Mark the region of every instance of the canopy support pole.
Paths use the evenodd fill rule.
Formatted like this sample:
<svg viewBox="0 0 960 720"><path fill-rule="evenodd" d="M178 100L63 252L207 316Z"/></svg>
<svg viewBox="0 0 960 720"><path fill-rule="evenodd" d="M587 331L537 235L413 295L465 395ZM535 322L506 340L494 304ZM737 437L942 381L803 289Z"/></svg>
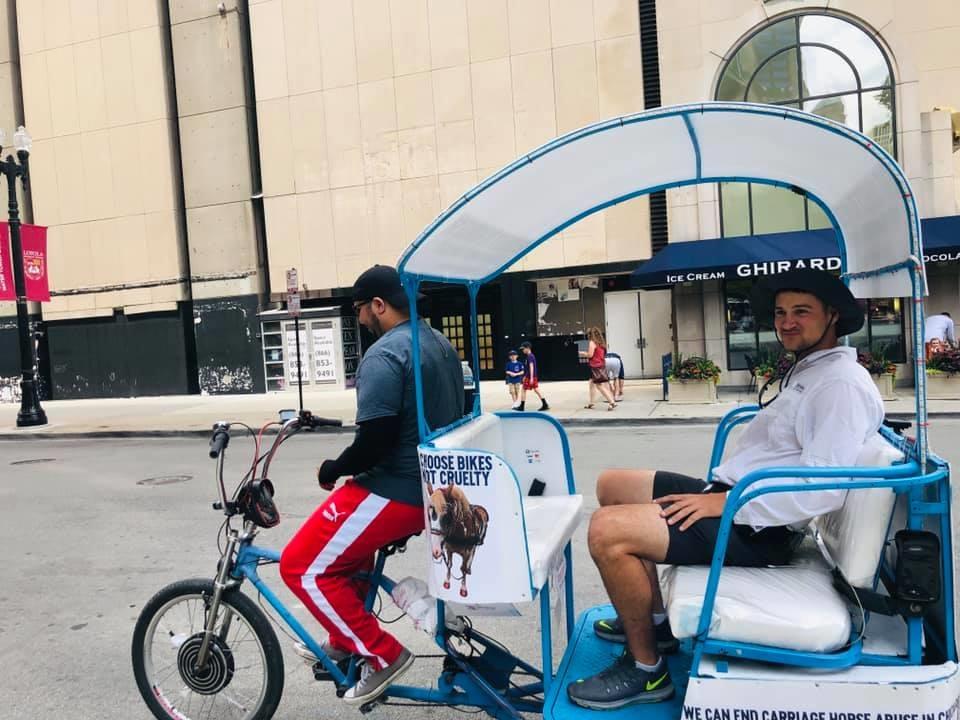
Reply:
<svg viewBox="0 0 960 720"><path fill-rule="evenodd" d="M474 385L473 407L464 409L466 413L476 416L482 411L480 396L479 338L478 331L477 300L480 284L474 281L467 284L471 322L472 354L472 365Z"/></svg>
<svg viewBox="0 0 960 720"><path fill-rule="evenodd" d="M425 417L423 398L423 382L420 358L420 334L417 299L419 284L418 279L407 276L407 281L403 284L408 300L410 321L411 325L412 352L415 386L415 394L417 410L418 430L420 442L425 442L429 432Z"/></svg>

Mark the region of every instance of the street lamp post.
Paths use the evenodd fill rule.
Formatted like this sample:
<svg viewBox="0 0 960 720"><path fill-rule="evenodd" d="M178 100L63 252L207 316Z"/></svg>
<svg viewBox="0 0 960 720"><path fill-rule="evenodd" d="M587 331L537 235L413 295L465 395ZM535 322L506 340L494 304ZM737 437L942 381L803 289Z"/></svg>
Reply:
<svg viewBox="0 0 960 720"><path fill-rule="evenodd" d="M17 315L21 371L21 405L16 421L17 427L27 427L47 424L47 419L40 402L35 368L33 344L29 327L20 227L19 210L16 188L16 181L18 176L26 189L29 183L28 160L32 139L24 127L20 125L13 137L17 160L9 153L5 160L0 161L0 171L6 178L8 186L8 209ZM0 150L6 145L5 134L0 129Z"/></svg>

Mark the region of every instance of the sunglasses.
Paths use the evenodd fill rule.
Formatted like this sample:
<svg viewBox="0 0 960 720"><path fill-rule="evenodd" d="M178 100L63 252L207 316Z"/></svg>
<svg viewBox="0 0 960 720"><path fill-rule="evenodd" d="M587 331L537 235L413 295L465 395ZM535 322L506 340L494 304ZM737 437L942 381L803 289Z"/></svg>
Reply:
<svg viewBox="0 0 960 720"><path fill-rule="evenodd" d="M359 315L362 308L372 302L372 300L368 300L366 301L353 303L353 310L355 314Z"/></svg>

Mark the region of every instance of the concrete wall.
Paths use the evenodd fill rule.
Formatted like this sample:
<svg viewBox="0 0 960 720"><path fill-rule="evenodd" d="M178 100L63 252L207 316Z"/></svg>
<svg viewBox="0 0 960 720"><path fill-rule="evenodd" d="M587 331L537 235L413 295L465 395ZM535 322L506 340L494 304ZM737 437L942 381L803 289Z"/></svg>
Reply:
<svg viewBox="0 0 960 720"><path fill-rule="evenodd" d="M129 313L172 309L184 296L183 265L176 219L176 198L167 95L168 72L163 58L159 1L139 0L91 3L78 0L16 2L26 125L35 139L31 160L34 221L49 226L50 281L53 292L69 291L44 306L44 319L109 315L118 307Z"/></svg>
<svg viewBox="0 0 960 720"><path fill-rule="evenodd" d="M643 109L637 5L634 0L356 0L252 0L251 15L271 281L274 291L284 287L283 270L296 265L308 290L350 285L358 273L375 262L394 263L400 253L435 216L472 186L525 152L560 134L598 120ZM646 258L650 255L647 202L644 198L587 219L550 241L518 264L517 270Z"/></svg>
<svg viewBox="0 0 960 720"><path fill-rule="evenodd" d="M227 0L221 13L215 0L176 0L170 3L170 18L176 83L184 192L194 299L255 294L260 290L256 239L251 202L252 180L244 74L241 18L236 0Z"/></svg>

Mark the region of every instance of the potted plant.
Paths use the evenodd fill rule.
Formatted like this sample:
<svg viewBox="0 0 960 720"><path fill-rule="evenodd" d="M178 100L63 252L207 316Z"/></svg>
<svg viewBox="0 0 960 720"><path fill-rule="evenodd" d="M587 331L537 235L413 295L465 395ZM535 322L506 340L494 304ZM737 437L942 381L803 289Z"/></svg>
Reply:
<svg viewBox="0 0 960 720"><path fill-rule="evenodd" d="M772 352L767 352L760 356L754 368L754 373L760 386L771 379L775 380L785 376L794 363L795 359L793 353L783 352L776 353Z"/></svg>
<svg viewBox="0 0 960 720"><path fill-rule="evenodd" d="M891 361L887 360L883 351L875 352L866 352L858 353L858 361L871 375L883 400L895 400L894 383L896 372L896 365Z"/></svg>
<svg viewBox="0 0 960 720"><path fill-rule="evenodd" d="M717 391L716 387L721 373L720 368L712 361L706 358L697 356L691 356L687 358L678 355L677 361L671 367L668 373L669 388L668 401L675 403L717 403Z"/></svg>
<svg viewBox="0 0 960 720"><path fill-rule="evenodd" d="M935 353L928 359L926 364L927 396L937 398L960 398L960 349L951 348Z"/></svg>

